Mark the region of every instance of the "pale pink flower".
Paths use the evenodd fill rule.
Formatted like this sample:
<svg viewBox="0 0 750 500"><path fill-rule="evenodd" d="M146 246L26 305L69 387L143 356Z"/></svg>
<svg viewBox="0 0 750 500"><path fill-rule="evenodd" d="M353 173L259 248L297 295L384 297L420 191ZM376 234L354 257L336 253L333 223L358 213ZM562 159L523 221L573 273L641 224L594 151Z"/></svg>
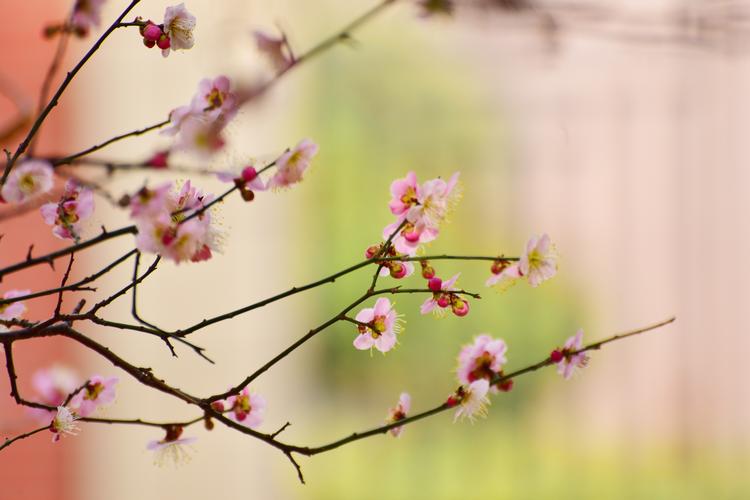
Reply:
<svg viewBox="0 0 750 500"><path fill-rule="evenodd" d="M45 193L51 190L53 186L53 168L51 164L44 160L27 160L12 169L0 193L5 201L11 203L19 203L27 201Z"/></svg>
<svg viewBox="0 0 750 500"><path fill-rule="evenodd" d="M389 203L389 208L394 215L401 215L407 212L410 208L418 203L417 192L418 186L416 174L412 171L409 171L405 178L393 181L390 187L392 197Z"/></svg>
<svg viewBox="0 0 750 500"><path fill-rule="evenodd" d="M454 422L460 418L462 419L467 418L473 422L476 417L485 417L487 413L487 406L491 403L487 395L489 390L489 381L485 379L480 379L471 383L467 386L462 386L454 397L457 401L458 407L454 417Z"/></svg>
<svg viewBox="0 0 750 500"><path fill-rule="evenodd" d="M106 0L76 0L73 10L73 14L71 18L71 24L76 30L82 34L86 34L90 29L99 26L101 19L101 10Z"/></svg>
<svg viewBox="0 0 750 500"><path fill-rule="evenodd" d="M66 184L62 197L58 202L45 203L40 209L42 216L46 223L53 226L53 234L62 239L79 239L80 223L91 216L94 210L94 199L92 191L79 185L73 180L69 180Z"/></svg>
<svg viewBox="0 0 750 500"><path fill-rule="evenodd" d="M36 371L32 377L32 385L40 397L41 402L49 406L60 406L68 396L71 393L77 388L78 384L74 371L62 366L56 365L49 368Z"/></svg>
<svg viewBox="0 0 750 500"><path fill-rule="evenodd" d="M246 387L238 395L229 397L226 401L226 407L229 412L229 417L238 422L250 428L254 428L260 425L263 420L266 407L266 400L258 394L250 393Z"/></svg>
<svg viewBox="0 0 750 500"><path fill-rule="evenodd" d="M191 106L194 112L206 114L210 119L215 120L221 114L226 122L232 119L237 111L237 100L234 93L230 91L231 82L228 77L221 75L212 80L207 78L200 81L198 87L198 91L191 102Z"/></svg>
<svg viewBox="0 0 750 500"><path fill-rule="evenodd" d="M418 203L410 207L407 213L407 220L416 226L421 222L425 227L436 229L444 222L453 206L457 201L459 194L457 187L459 172L455 172L447 182L440 178L429 180L417 188L417 197Z"/></svg>
<svg viewBox="0 0 750 500"><path fill-rule="evenodd" d="M90 415L99 407L113 402L115 398L115 386L118 382L118 378L112 377L106 379L98 375L94 375L89 379L84 388L73 397L70 403L71 407L76 409L76 413L82 417L86 417Z"/></svg>
<svg viewBox="0 0 750 500"><path fill-rule="evenodd" d="M170 126L158 132L162 135L173 136L179 133L187 119L201 114L200 112L196 112L194 108L190 105L183 105L172 110L169 115L170 122Z"/></svg>
<svg viewBox="0 0 750 500"><path fill-rule="evenodd" d="M459 316L464 316L468 311L468 302L461 298L456 293L450 293L457 290L454 286L461 273L458 273L445 282L439 278L433 278L428 281L428 286L433 292L432 296L426 299L420 307L421 314L426 314L430 312L442 313L444 309L450 306L455 314Z"/></svg>
<svg viewBox="0 0 750 500"><path fill-rule="evenodd" d="M302 180L303 174L310 164L311 160L317 153L319 148L314 142L309 139L303 139L293 148L283 153L276 162L276 171L268 183L268 188L278 188L287 187Z"/></svg>
<svg viewBox="0 0 750 500"><path fill-rule="evenodd" d="M265 55L270 61L277 72L281 72L285 70L294 63L294 57L289 46L286 36L276 37L267 34L257 29L253 34L259 51Z"/></svg>
<svg viewBox="0 0 750 500"><path fill-rule="evenodd" d="M556 274L557 268L557 256L547 234L544 234L540 237L532 237L527 243L525 252L521 257L519 263L519 270L521 274L527 278L529 283L532 287L536 287L544 281L551 278Z"/></svg>
<svg viewBox="0 0 750 500"><path fill-rule="evenodd" d="M74 437L79 432L79 427L76 421L79 417L65 406L57 406L57 412L50 425L50 430L54 434L52 439L53 443L59 441L61 437L69 435Z"/></svg>
<svg viewBox="0 0 750 500"><path fill-rule="evenodd" d="M0 304L0 319L7 320L18 319L25 313L26 307L23 301L17 301L5 304ZM30 290L9 290L3 294L2 299L9 299L26 296L26 295L30 294Z"/></svg>
<svg viewBox="0 0 750 500"><path fill-rule="evenodd" d="M170 204L169 193L172 186L172 181L162 184L153 190L145 186L138 191L134 196L130 197L129 205L131 212L130 214L132 218L149 217L153 217L163 213L169 213L170 209Z"/></svg>
<svg viewBox="0 0 750 500"><path fill-rule="evenodd" d="M225 141L221 133L225 125L220 120L212 121L195 114L189 114L184 120L180 122L180 133L176 142L175 147L189 152L205 159L213 155L224 147Z"/></svg>
<svg viewBox="0 0 750 500"><path fill-rule="evenodd" d="M523 277L520 271L518 262L516 262L503 266L497 273L493 273L487 280L485 284L489 287L496 286L501 290L515 283L518 279Z"/></svg>
<svg viewBox="0 0 750 500"><path fill-rule="evenodd" d="M169 46L162 49L162 55L166 58L169 54L170 50L184 50L192 48L194 44L193 30L196 24L196 18L186 10L184 3L178 5L167 7L165 13L163 30L169 38Z"/></svg>
<svg viewBox="0 0 750 500"><path fill-rule="evenodd" d="M482 379L490 381L501 373L503 365L507 362L505 355L507 351L507 346L502 339L494 339L485 333L474 338L474 342L463 347L458 358L457 378L461 384L469 384L477 380ZM499 390L494 386L491 387L492 392L496 392Z"/></svg>
<svg viewBox="0 0 750 500"><path fill-rule="evenodd" d="M398 422L406 418L411 406L411 396L405 392L400 395L398 404L394 408L390 408L385 420L386 424ZM394 437L399 437L403 431L404 427L402 426L390 428L389 431Z"/></svg>
<svg viewBox="0 0 750 500"><path fill-rule="evenodd" d="M177 466L190 460L190 456L183 446L192 444L198 439L194 437L181 438L183 428L179 426L169 426L166 430L166 435L164 439L150 441L147 445L148 450L154 451L154 463L159 466L163 466L166 462L170 462L172 465Z"/></svg>
<svg viewBox="0 0 750 500"><path fill-rule="evenodd" d="M381 297L376 302L374 308L365 308L358 313L355 319L362 324L358 326L359 335L355 339L353 344L356 349L363 350L371 349L373 347L383 353L390 351L395 345L397 341L396 334L401 332L401 325L397 314L390 301L386 298Z"/></svg>
<svg viewBox="0 0 750 500"><path fill-rule="evenodd" d="M575 368L584 368L587 364L589 359L586 352L574 353L583 348L583 330L579 329L574 336L569 337L566 341L562 349L556 349L551 353L550 358L557 363L557 370L559 374L563 376L566 380L570 378L574 372Z"/></svg>

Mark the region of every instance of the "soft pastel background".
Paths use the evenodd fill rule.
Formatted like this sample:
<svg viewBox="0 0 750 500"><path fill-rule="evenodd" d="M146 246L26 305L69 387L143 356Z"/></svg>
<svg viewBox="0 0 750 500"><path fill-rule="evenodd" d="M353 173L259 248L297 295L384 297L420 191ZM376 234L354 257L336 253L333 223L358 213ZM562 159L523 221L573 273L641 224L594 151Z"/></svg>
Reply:
<svg viewBox="0 0 750 500"><path fill-rule="evenodd" d="M556 242L561 258L559 277L535 290L521 284L502 294L481 290L489 269L482 263L439 263L440 275L460 271L463 286L485 292L466 319L419 317L419 297L398 297L408 326L398 349L384 357L353 350L351 324L334 326L262 377L254 387L270 401L264 431L292 422L284 437L291 442L316 445L378 424L403 389L412 393L415 411L435 405L455 387L453 368L459 347L484 331L509 342L509 367L520 367L538 360L581 326L591 340L677 315L674 326L596 352L587 370L566 383L550 369L518 379L514 392L495 398L487 421L456 424L445 414L408 428L400 440L379 436L301 462L309 484L300 486L289 463L278 451L219 427L211 433L196 427L186 432L199 437L190 462L178 468L154 466L144 443L161 435L147 429L87 425L79 437L52 446L43 434L0 452L0 498L80 499L241 498L349 499L354 498L453 499L457 498L684 499L750 498L750 395L745 367L750 345L744 313L748 305L750 184L748 131L750 66L741 41L741 2L622 2L592 2L589 10L556 3L557 24L532 12L464 10L456 19L418 20L413 5L398 5L356 34L356 44L336 48L290 75L260 103L244 109L230 129L230 151L210 164L218 169L241 165L251 157L267 158L307 136L322 148L305 183L287 192L263 195L250 205L233 198L220 209L227 236L223 254L203 265L163 265L140 292L142 314L159 325L175 328L310 281L357 261L391 218L386 206L390 181L413 169L422 180L460 170L465 197L431 250L438 253L518 254L529 235L547 231ZM368 1L193 1L186 5L199 19L194 50L165 58L143 48L136 32L118 31L86 67L54 113L69 137L46 144L48 152L74 152L114 135L159 121L169 110L190 100L199 79L223 73L249 83L269 70L253 47L250 30L282 25L299 51L310 46L372 4ZM366 272L199 332L193 338L219 363L212 367L186 352L174 360L158 341L118 332L88 331L121 355L153 368L173 384L201 395L221 391L346 304L369 283ZM104 416L161 420L193 416L189 408L136 385L121 374L120 396ZM168 141L155 135L118 144L100 153L103 158L141 159ZM66 3L30 0L25 24L32 32L64 10ZM6 398L1 408L0 431L4 437L34 426ZM19 255L47 229L21 230L0 219L0 230ZM122 253L131 242L124 240L85 254L83 276ZM68 361L81 376L116 371L74 348ZM28 54L35 62L18 82L34 97L49 54ZM125 223L124 215L102 204L90 234L102 223L113 228ZM28 376L51 358L34 355L36 345L24 349L21 373ZM121 176L109 185L116 196L143 185L143 176ZM159 20L168 1L152 0L135 9L138 14ZM41 44L33 41L3 44L14 55ZM73 42L66 66L73 64L89 42ZM126 299L112 308L111 318L128 317ZM109 0L105 19L112 19L125 2ZM113 290L132 272L125 268L112 275ZM221 188L214 180L199 180L199 184L214 193ZM9 472L11 464L26 472L27 480ZM43 494L30 485L50 484ZM3 246L2 265L11 259Z"/></svg>

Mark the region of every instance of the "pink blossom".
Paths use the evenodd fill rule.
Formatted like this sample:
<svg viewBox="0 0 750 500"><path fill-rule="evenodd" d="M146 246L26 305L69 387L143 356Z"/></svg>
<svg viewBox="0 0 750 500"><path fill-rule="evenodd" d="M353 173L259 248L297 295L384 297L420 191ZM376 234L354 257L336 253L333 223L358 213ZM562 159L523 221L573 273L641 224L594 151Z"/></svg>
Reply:
<svg viewBox="0 0 750 500"><path fill-rule="evenodd" d="M366 308L360 311L355 318L358 322L362 323L358 327L359 334L355 339L353 344L356 349L363 350L371 349L373 347L383 353L390 351L395 345L397 341L396 334L401 331L401 325L397 314L390 301L386 298L381 297L376 302L374 308Z"/></svg>
<svg viewBox="0 0 750 500"><path fill-rule="evenodd" d="M10 320L19 318L26 312L26 307L23 301L17 301L5 304L0 304L0 320ZM26 296L26 295L30 294L30 290L9 290L3 294L2 299L9 299Z"/></svg>
<svg viewBox="0 0 750 500"><path fill-rule="evenodd" d="M281 72L285 70L294 63L294 57L288 43L286 36L276 37L267 34L256 29L253 34L259 51L265 55L271 62L274 68L277 72Z"/></svg>
<svg viewBox="0 0 750 500"><path fill-rule="evenodd" d="M519 270L520 274L527 277L529 283L532 287L536 287L544 281L551 278L556 274L557 268L557 256L547 234L544 234L540 237L532 237L527 243L525 252L521 257L519 263Z"/></svg>
<svg viewBox="0 0 750 500"><path fill-rule="evenodd" d="M300 182L305 171L309 167L311 160L318 152L318 145L309 139L303 139L293 148L283 153L276 162L276 172L268 183L268 188L278 188L287 187L293 184Z"/></svg>
<svg viewBox="0 0 750 500"><path fill-rule="evenodd" d="M254 428L260 425L263 420L266 407L266 400L261 396L251 392L246 388L241 391L239 395L229 397L226 401L226 407L229 412L229 417L238 422L250 428Z"/></svg>
<svg viewBox="0 0 750 500"><path fill-rule="evenodd" d="M45 204L39 208L46 223L53 226L53 234L62 239L79 239L80 223L91 216L94 210L94 198L91 190L81 187L73 180L69 180L66 184L62 197L57 203L53 202Z"/></svg>
<svg viewBox="0 0 750 500"><path fill-rule="evenodd" d="M76 0L71 19L71 24L81 35L85 35L91 28L99 26L101 19L101 10L106 0Z"/></svg>
<svg viewBox="0 0 750 500"><path fill-rule="evenodd" d="M198 90L191 103L191 107L193 112L206 114L209 119L215 120L222 114L226 122L232 119L237 111L237 100L234 93L230 92L231 83L228 77L221 75L212 80L208 79L201 80L198 85Z"/></svg>
<svg viewBox="0 0 750 500"><path fill-rule="evenodd" d="M150 189L145 186L138 191L134 196L130 197L129 205L132 218L147 217L151 217L156 216L162 213L169 213L170 209L170 204L169 193L172 186L172 181L160 185L154 189Z"/></svg>
<svg viewBox="0 0 750 500"><path fill-rule="evenodd" d="M170 150L162 150L155 153L144 163L156 169L162 169L167 168L168 164L169 154L170 156Z"/></svg>
<svg viewBox="0 0 750 500"><path fill-rule="evenodd" d="M38 395L37 399L40 403L53 407L60 406L67 398L79 385L75 375L71 370L62 366L56 365L49 368L36 371L33 375L31 380L32 386ZM28 408L29 415L41 423L48 423L55 412L39 408Z"/></svg>
<svg viewBox="0 0 750 500"><path fill-rule="evenodd" d="M424 301L420 308L421 314L426 314L433 311L439 311L452 305L453 297L458 297L448 292L457 290L454 286L461 273L458 273L445 282L438 278L431 278L429 288L433 291L433 295Z"/></svg>
<svg viewBox="0 0 750 500"><path fill-rule="evenodd" d="M193 30L196 24L196 18L186 10L184 3L178 5L167 7L165 13L163 25L163 29L169 40L169 44L163 47L162 54L166 58L169 54L170 50L184 50L192 48L194 44Z"/></svg>
<svg viewBox="0 0 750 500"><path fill-rule="evenodd" d="M490 403L489 399L487 395L489 390L489 381L483 378L471 383L467 386L460 387L455 396L449 399L449 404L459 404L454 417L454 422L459 419L469 418L473 422L476 417L485 417L487 413L487 407Z"/></svg>
<svg viewBox="0 0 750 500"><path fill-rule="evenodd" d="M439 178L430 180L418 187L417 192L418 203L410 207L407 213L407 220L416 226L421 222L425 227L436 229L445 221L450 211L457 200L458 192L456 189L459 173L455 172L447 182Z"/></svg>
<svg viewBox="0 0 750 500"><path fill-rule="evenodd" d="M501 374L503 365L507 362L505 355L507 351L507 346L502 339L494 339L485 333L474 338L474 342L463 347L459 355L458 362L457 375L458 379L461 384L469 384L477 380L482 379L490 381L495 377ZM497 388L493 386L492 391L497 392Z"/></svg>
<svg viewBox="0 0 750 500"><path fill-rule="evenodd" d="M220 120L212 121L205 119L201 116L190 114L180 123L180 133L176 142L175 147L186 151L196 155L202 158L208 158L223 148L225 143L222 133L224 125Z"/></svg>
<svg viewBox="0 0 750 500"><path fill-rule="evenodd" d="M52 189L53 183L53 168L51 164L44 160L27 160L13 168L1 189L0 193L5 201L11 203L22 203L48 192Z"/></svg>
<svg viewBox="0 0 750 500"><path fill-rule="evenodd" d="M389 203L389 208L394 215L401 215L407 212L410 208L418 203L417 192L418 186L416 174L412 171L409 171L405 178L393 181L390 187L392 197Z"/></svg>
<svg viewBox="0 0 750 500"><path fill-rule="evenodd" d="M239 185L240 184L250 189L257 191L262 191L266 189L266 186L258 174L257 170L252 166L246 166L238 173L231 171L225 171L217 172L216 175L219 180L223 182L232 182Z"/></svg>
<svg viewBox="0 0 750 500"><path fill-rule="evenodd" d="M390 408L385 420L386 424L398 422L406 418L410 410L411 398L408 393L405 392L400 395L398 404L394 408ZM394 437L399 437L403 431L404 427L402 426L390 428L389 431Z"/></svg>
<svg viewBox="0 0 750 500"><path fill-rule="evenodd" d="M79 417L65 406L57 406L57 412L50 425L50 431L54 434L52 439L53 443L59 441L62 436L76 436L79 430L79 427L76 421Z"/></svg>
<svg viewBox="0 0 750 500"><path fill-rule="evenodd" d="M576 367L583 368L587 365L589 358L585 352L574 352L583 348L583 330L579 329L574 336L568 338L565 343L562 350L557 349L551 353L551 359L557 363L557 372L567 380L571 377Z"/></svg>
<svg viewBox="0 0 750 500"><path fill-rule="evenodd" d="M497 269L498 273L494 273L487 280L485 284L489 287L497 285L501 290L515 283L522 275L519 268L519 264L516 262L511 264L506 265L499 269L493 266L493 269Z"/></svg>
<svg viewBox="0 0 750 500"><path fill-rule="evenodd" d="M82 390L77 393L72 399L70 403L72 408L75 408L78 415L86 417L92 414L98 407L111 403L115 398L115 386L119 380L115 377L105 378L98 375L94 375L88 381Z"/></svg>
<svg viewBox="0 0 750 500"><path fill-rule="evenodd" d="M191 444L198 439L193 437L180 438L183 432L183 427L179 426L171 425L166 428L166 436L161 440L156 440L150 441L147 445L148 450L155 451L154 462L156 465L163 466L168 460L172 465L177 466L190 460L190 456L183 447Z"/></svg>

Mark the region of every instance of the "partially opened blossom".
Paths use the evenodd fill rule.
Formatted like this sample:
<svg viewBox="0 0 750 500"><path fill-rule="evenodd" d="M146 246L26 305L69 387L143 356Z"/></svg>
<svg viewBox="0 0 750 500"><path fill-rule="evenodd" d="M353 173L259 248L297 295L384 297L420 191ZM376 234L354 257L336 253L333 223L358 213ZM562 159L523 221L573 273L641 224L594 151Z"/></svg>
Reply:
<svg viewBox="0 0 750 500"><path fill-rule="evenodd" d="M166 427L166 436L161 440L150 441L147 445L147 449L154 452L154 463L159 466L163 466L167 461L175 466L190 461L190 456L184 447L191 444L198 439L194 437L181 438L183 431L183 427L179 426L171 425Z"/></svg>
<svg viewBox="0 0 750 500"><path fill-rule="evenodd" d="M276 171L268 183L268 188L280 188L287 187L301 181L303 177L303 173L309 168L311 160L318 153L318 145L309 139L303 139L293 148L283 153L276 162Z"/></svg>
<svg viewBox="0 0 750 500"><path fill-rule="evenodd" d="M487 406L491 403L487 395L489 390L489 381L485 379L479 379L466 386L460 387L456 394L447 400L449 405L459 405L454 416L454 421L466 418L473 422L476 417L485 417L487 413Z"/></svg>
<svg viewBox="0 0 750 500"><path fill-rule="evenodd" d="M106 0L76 0L71 19L71 24L78 34L82 36L88 33L89 30L100 25L101 17L101 10Z"/></svg>
<svg viewBox="0 0 750 500"><path fill-rule="evenodd" d="M562 349L555 349L550 356L551 360L557 363L557 372L566 379L570 378L574 372L575 368L582 368L586 366L589 358L585 352L574 353L583 348L583 330L579 329L574 336L569 337L566 341Z"/></svg>
<svg viewBox="0 0 750 500"><path fill-rule="evenodd" d="M162 50L162 56L167 57L171 50L184 50L192 48L194 44L194 40L193 31L196 25L196 18L186 8L183 2L178 5L167 7L165 13L163 25L164 34L168 37L168 45L165 46L159 45Z"/></svg>
<svg viewBox="0 0 750 500"><path fill-rule="evenodd" d="M389 411L385 421L388 424L398 422L406 418L410 410L411 398L408 393L405 392L400 395L398 404L394 407L389 409ZM404 427L402 426L390 428L389 431L394 437L399 437L403 431Z"/></svg>
<svg viewBox="0 0 750 500"><path fill-rule="evenodd" d="M556 274L557 268L557 256L547 234L537 237L533 237L527 242L526 251L521 257L519 264L519 270L521 274L527 278L530 285L534 287L551 278Z"/></svg>
<svg viewBox="0 0 750 500"><path fill-rule="evenodd" d="M59 201L44 204L40 209L43 218L46 223L53 226L53 234L62 239L73 239L78 240L80 236L80 226L82 221L90 217L94 211L94 198L91 190L80 186L73 180L69 180L66 184L65 189Z"/></svg>
<svg viewBox="0 0 750 500"><path fill-rule="evenodd" d="M288 41L285 35L279 37L267 34L262 31L257 30L253 32L258 50L268 58L277 72L281 72L285 70L294 63L294 57L288 43Z"/></svg>
<svg viewBox="0 0 750 500"><path fill-rule="evenodd" d="M79 417L67 407L63 406L58 406L56 415L55 416L50 424L50 431L53 432L53 442L59 441L61 437L70 435L71 436L78 435L79 427L76 421Z"/></svg>
<svg viewBox="0 0 750 500"><path fill-rule="evenodd" d="M355 318L360 324L358 326L359 335L354 340L353 344L356 349L363 350L367 350L374 347L380 352L385 353L391 350L397 342L396 334L401 331L401 325L398 316L389 299L381 297L376 302L374 308L366 308L360 311Z"/></svg>
<svg viewBox="0 0 750 500"><path fill-rule="evenodd" d="M462 317L469 313L469 303L457 294L452 292L457 290L454 286L461 273L458 273L445 282L437 276L428 280L428 288L433 292L431 297L427 298L420 307L421 314L426 314L430 312L442 314L446 308L450 307L453 313L457 316Z"/></svg>
<svg viewBox="0 0 750 500"><path fill-rule="evenodd" d="M263 421L266 405L266 400L261 395L249 392L249 388L244 388L238 395L229 397L226 401L225 407L229 412L228 414L230 418L250 428L254 428L260 425Z"/></svg>
<svg viewBox="0 0 750 500"><path fill-rule="evenodd" d="M82 390L80 391L71 399L70 406L76 410L76 413L82 417L86 417L90 415L100 406L108 404L114 401L115 397L115 386L119 380L115 377L105 378L98 375L93 375L87 382Z"/></svg>
<svg viewBox="0 0 750 500"><path fill-rule="evenodd" d="M0 304L0 319L7 320L17 319L21 317L27 309L23 301L17 301L5 304ZM3 294L2 299L9 299L26 296L30 293L30 290L9 290Z"/></svg>
<svg viewBox="0 0 750 500"><path fill-rule="evenodd" d="M458 359L457 378L461 384L469 384L477 380L483 379L490 381L495 377L501 374L503 365L507 362L505 355L507 351L507 346L502 339L494 339L489 335L483 334L476 337L473 343L465 346L461 349ZM492 385L491 390L496 393L499 389Z"/></svg>
<svg viewBox="0 0 750 500"><path fill-rule="evenodd" d="M492 275L486 281L486 286L490 287L495 286L502 290L516 283L517 280L523 277L520 270L518 262L511 263L503 260L501 265L497 265L493 264L492 271Z"/></svg>
<svg viewBox="0 0 750 500"><path fill-rule="evenodd" d="M20 203L25 202L50 191L53 186L53 168L51 164L44 160L28 160L15 166L11 171L0 193L5 201L11 203Z"/></svg>

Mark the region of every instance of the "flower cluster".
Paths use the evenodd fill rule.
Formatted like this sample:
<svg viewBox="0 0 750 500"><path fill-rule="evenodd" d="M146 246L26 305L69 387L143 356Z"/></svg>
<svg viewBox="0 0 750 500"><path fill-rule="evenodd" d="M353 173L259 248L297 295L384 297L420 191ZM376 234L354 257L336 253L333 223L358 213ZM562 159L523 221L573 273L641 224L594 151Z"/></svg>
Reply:
<svg viewBox="0 0 750 500"><path fill-rule="evenodd" d="M9 203L22 203L30 200L48 192L53 188L53 168L50 163L44 160L27 160L15 167L10 173L0 192L2 200Z"/></svg>
<svg viewBox="0 0 750 500"><path fill-rule="evenodd" d="M524 252L518 261L513 263L509 260L499 259L493 263L491 270L492 275L486 282L487 287L497 285L501 287L508 286L515 283L518 279L526 277L531 287L537 287L543 282L553 277L557 271L557 255L548 235L544 234L539 237L534 236L528 241Z"/></svg>
<svg viewBox="0 0 750 500"><path fill-rule="evenodd" d="M411 396L405 392L400 395L398 404L394 407L390 408L385 420L386 424L390 424L398 422L406 418L411 406ZM390 429L389 432L395 437L399 437L403 431L404 427L402 426L398 426Z"/></svg>
<svg viewBox="0 0 750 500"><path fill-rule="evenodd" d="M52 202L44 204L40 209L42 216L46 223L53 226L53 234L59 238L78 240L81 221L91 216L94 210L94 198L91 190L79 186L75 180L69 180L66 184L65 189L59 202Z"/></svg>
<svg viewBox="0 0 750 500"><path fill-rule="evenodd" d="M359 334L353 342L355 348L361 350L367 350L375 347L378 351L385 353L391 350L397 344L397 338L396 334L402 331L401 321L388 298L379 298L376 302L374 308L366 308L360 311L355 318L358 323L357 327Z"/></svg>
<svg viewBox="0 0 750 500"><path fill-rule="evenodd" d="M575 368L583 368L587 365L589 358L585 352L576 352L583 348L583 330L579 329L575 334L567 339L563 347L553 350L550 356L551 361L557 364L558 373L566 379L570 378L574 372Z"/></svg>
<svg viewBox="0 0 750 500"><path fill-rule="evenodd" d="M433 277L428 280L428 287L432 292L432 296L427 298L421 306L420 310L421 314L426 314L430 312L441 314L449 307L456 316L462 317L467 315L469 311L469 302L455 293L458 290L454 286L460 274L460 272L446 281L438 277Z"/></svg>
<svg viewBox="0 0 750 500"><path fill-rule="evenodd" d="M502 368L506 361L507 344L501 339L494 339L485 333L476 337L473 343L465 346L461 349L458 359L457 378L461 384L470 384L478 380L484 379L491 383L493 379L503 375ZM507 392L513 388L513 379L490 386L490 391L494 393L500 391Z"/></svg>
<svg viewBox="0 0 750 500"><path fill-rule="evenodd" d="M213 251L217 250L219 235L212 222L211 212L205 208L214 198L195 189L188 180L178 194L171 191L172 183L166 183L153 190L145 187L138 191L130 200L131 216L135 221L138 232L136 239L136 246L141 251L155 253L178 263L189 260L195 262L211 259Z"/></svg>
<svg viewBox="0 0 750 500"><path fill-rule="evenodd" d="M146 47L151 48L155 46L162 50L162 56L167 57L171 50L184 50L192 48L194 44L193 30L196 24L196 18L188 11L183 3L178 5L167 7L165 12L163 24L158 25L149 20L144 23L140 28L140 33L143 38L143 42Z"/></svg>

